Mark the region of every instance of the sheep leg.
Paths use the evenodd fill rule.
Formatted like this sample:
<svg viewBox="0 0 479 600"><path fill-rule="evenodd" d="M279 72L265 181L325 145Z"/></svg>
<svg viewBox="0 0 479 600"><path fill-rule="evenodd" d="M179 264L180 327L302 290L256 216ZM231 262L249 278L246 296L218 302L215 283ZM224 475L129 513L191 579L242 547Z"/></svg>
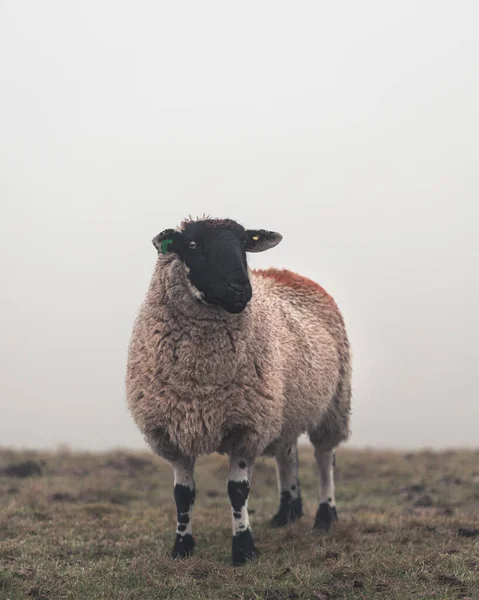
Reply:
<svg viewBox="0 0 479 600"><path fill-rule="evenodd" d="M172 559L179 559L184 558L192 554L195 546L195 541L192 535L192 512L195 499L194 464L194 459L187 459L185 458L181 460L169 461L174 471L174 494L177 510L177 523L175 544L171 553Z"/></svg>
<svg viewBox="0 0 479 600"><path fill-rule="evenodd" d="M232 529L233 533L232 544L232 558L234 566L239 566L256 557L256 550L253 537L250 529L248 511L247 507L250 488L250 481L252 461L245 458L237 457L239 458L231 458L227 488L232 508Z"/></svg>
<svg viewBox="0 0 479 600"><path fill-rule="evenodd" d="M322 451L315 446L315 457L318 465L320 485L320 499L319 506L315 519L314 528L324 532L329 532L333 521L337 521L338 517L336 507L334 489L334 465L335 459L333 450Z"/></svg>
<svg viewBox="0 0 479 600"><path fill-rule="evenodd" d="M301 517L303 513L299 479L298 474L298 456L296 444L281 444L278 448L275 455L277 467L278 486L280 498L280 504L279 509L272 519L271 524L274 527L281 527Z"/></svg>

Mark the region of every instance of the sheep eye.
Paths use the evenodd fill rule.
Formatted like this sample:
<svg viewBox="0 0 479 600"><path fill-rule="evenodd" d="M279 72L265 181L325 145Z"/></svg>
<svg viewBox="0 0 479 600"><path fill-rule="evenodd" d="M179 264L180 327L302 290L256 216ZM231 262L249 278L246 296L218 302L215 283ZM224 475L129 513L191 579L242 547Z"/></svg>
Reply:
<svg viewBox="0 0 479 600"><path fill-rule="evenodd" d="M190 241L188 245L190 249L195 249L196 247L196 242L194 241Z"/></svg>

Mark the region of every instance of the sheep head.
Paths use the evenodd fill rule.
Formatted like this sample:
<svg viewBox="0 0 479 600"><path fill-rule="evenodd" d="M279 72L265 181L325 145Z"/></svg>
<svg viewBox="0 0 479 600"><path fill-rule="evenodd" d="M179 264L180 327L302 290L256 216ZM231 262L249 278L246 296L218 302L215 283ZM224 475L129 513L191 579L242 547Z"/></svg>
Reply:
<svg viewBox="0 0 479 600"><path fill-rule="evenodd" d="M279 233L263 230L247 230L235 221L228 219L208 219L183 221L179 230L169 229L163 231L152 240L160 255L175 253L185 266L188 285L191 292L198 300L206 304L216 305L231 313L239 313L243 311L252 297L252 289L249 279L246 252L260 252L276 246L283 238Z"/></svg>

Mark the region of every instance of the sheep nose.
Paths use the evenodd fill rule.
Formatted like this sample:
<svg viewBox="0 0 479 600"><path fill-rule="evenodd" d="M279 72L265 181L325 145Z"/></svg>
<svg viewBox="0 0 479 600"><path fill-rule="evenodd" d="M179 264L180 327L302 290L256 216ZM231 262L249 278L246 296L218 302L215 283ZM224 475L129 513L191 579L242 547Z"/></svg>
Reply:
<svg viewBox="0 0 479 600"><path fill-rule="evenodd" d="M237 293L238 295L243 296L247 296L250 292L250 283L247 281L245 282L237 280L232 281L227 284L229 288Z"/></svg>

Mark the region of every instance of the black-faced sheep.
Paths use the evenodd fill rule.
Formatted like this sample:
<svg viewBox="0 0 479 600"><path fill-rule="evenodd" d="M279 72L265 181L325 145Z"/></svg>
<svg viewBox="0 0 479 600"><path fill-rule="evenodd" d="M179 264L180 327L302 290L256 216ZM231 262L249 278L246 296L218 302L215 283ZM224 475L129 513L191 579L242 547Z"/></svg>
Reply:
<svg viewBox="0 0 479 600"><path fill-rule="evenodd" d="M204 219L184 222L178 230L166 230L153 239L159 255L149 290L137 316L130 344L126 382L129 407L137 424L153 450L170 463L174 471L174 494L178 514L176 539L172 553L173 558L185 557L193 552L192 511L195 497L194 466L197 455L217 452L226 453L230 460L228 491L232 507L234 564L242 564L256 554L247 511L251 469L255 459L262 454L274 455L277 461L280 498L279 512L272 519L273 526L282 526L302 515L296 443L299 435L307 431L314 446L320 477L320 500L315 522L316 529L329 530L336 514L333 478L333 449L348 437L351 387L351 369L349 345L342 317L333 299L318 285L310 280L285 270L249 271L245 253L267 250L282 241L280 234L262 230L247 230L232 220Z"/></svg>

